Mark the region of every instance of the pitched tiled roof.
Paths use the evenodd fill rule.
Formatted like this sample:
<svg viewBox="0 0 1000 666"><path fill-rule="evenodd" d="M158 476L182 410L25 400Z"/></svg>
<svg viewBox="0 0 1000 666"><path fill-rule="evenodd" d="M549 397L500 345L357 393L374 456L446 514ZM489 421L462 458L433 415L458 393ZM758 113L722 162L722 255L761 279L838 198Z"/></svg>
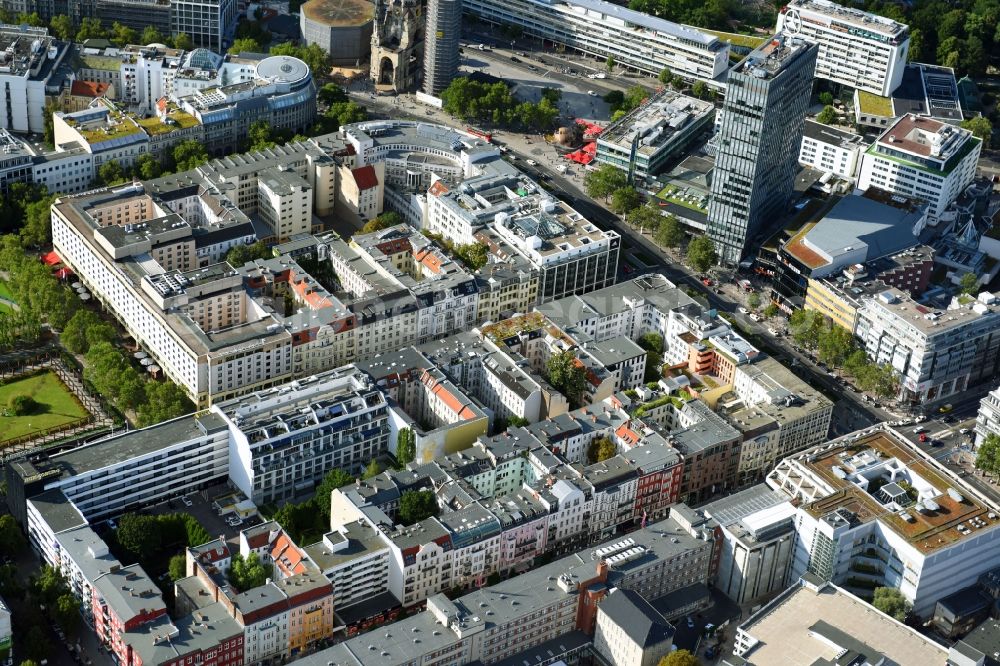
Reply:
<svg viewBox="0 0 1000 666"><path fill-rule="evenodd" d="M104 96L111 84L84 80L74 80L71 86L71 95L78 96L82 96L96 98Z"/></svg>
<svg viewBox="0 0 1000 666"><path fill-rule="evenodd" d="M352 170L352 174L360 191L378 187L378 179L374 168L370 165L366 165Z"/></svg>

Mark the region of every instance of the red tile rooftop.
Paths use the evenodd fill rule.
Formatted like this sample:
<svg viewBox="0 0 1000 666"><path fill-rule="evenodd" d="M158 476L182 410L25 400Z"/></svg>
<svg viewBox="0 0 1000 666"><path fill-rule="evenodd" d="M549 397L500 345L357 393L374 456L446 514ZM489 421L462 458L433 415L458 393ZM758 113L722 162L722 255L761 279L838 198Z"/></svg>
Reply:
<svg viewBox="0 0 1000 666"><path fill-rule="evenodd" d="M72 82L70 95L96 98L104 96L109 88L111 84L84 80L77 80Z"/></svg>
<svg viewBox="0 0 1000 666"><path fill-rule="evenodd" d="M378 186L378 179L374 168L370 165L366 165L352 170L352 174L359 190L365 190L374 188Z"/></svg>

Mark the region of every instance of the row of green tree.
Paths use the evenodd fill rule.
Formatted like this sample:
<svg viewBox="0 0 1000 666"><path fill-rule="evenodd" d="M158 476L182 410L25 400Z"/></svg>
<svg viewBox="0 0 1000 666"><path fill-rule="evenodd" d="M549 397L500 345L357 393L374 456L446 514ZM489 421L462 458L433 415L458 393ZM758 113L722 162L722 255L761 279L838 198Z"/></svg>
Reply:
<svg viewBox="0 0 1000 666"><path fill-rule="evenodd" d="M908 58L911 62L925 62L955 68L957 75L983 76L992 55L1000 44L1000 30L997 23L1000 18L1000 0L918 0L906 3L896 3L889 0L867 0L863 5L864 10L887 17L908 25L910 30Z"/></svg>
<svg viewBox="0 0 1000 666"><path fill-rule="evenodd" d="M897 374L889 364L876 364L869 359L863 350L858 347L850 331L831 322L818 311L801 309L793 312L789 319L789 331L796 342L806 348L815 351L820 361L832 367L844 369L853 377L858 388L882 397L892 397L898 392L899 382Z"/></svg>
<svg viewBox="0 0 1000 666"><path fill-rule="evenodd" d="M979 446L974 463L975 467L982 471L995 476L1000 475L1000 436L993 434L989 434Z"/></svg>
<svg viewBox="0 0 1000 666"><path fill-rule="evenodd" d="M68 583L59 570L45 565L37 576L30 577L27 604L32 608L28 613L42 612L64 632L68 640L76 639L82 628L81 603L71 591ZM44 663L45 659L51 655L51 641L42 627L32 623L25 636L22 644L26 651L26 656L37 663Z"/></svg>
<svg viewBox="0 0 1000 666"><path fill-rule="evenodd" d="M98 185L112 186L136 179L147 180L177 172L181 172L196 168L207 162L210 157L204 144L196 139L188 139L175 144L171 151L160 157L155 157L148 153L140 154L131 168L124 168L118 160L108 160L98 168L96 180Z"/></svg>
<svg viewBox="0 0 1000 666"><path fill-rule="evenodd" d="M62 328L79 305L79 301L72 292L55 278L50 267L39 261L37 253L27 250L22 243L21 236L14 234L5 234L0 240L0 270L7 273L7 284L18 310L0 312L0 347L8 347L18 342L36 342L41 335L42 325L46 323L55 328Z"/></svg>
<svg viewBox="0 0 1000 666"><path fill-rule="evenodd" d="M740 3L732 0L632 0L627 5L632 9L650 14L672 21L709 29L730 30L732 21L745 21L752 24L773 27L776 15L775 8L769 3Z"/></svg>
<svg viewBox="0 0 1000 666"><path fill-rule="evenodd" d="M568 349L551 355L546 362L546 366L544 375L547 382L556 390L566 397L571 410L581 407L587 381L587 371L584 365L578 361L574 353Z"/></svg>
<svg viewBox="0 0 1000 666"><path fill-rule="evenodd" d="M202 545L212 540L211 536L194 516L184 513L153 515L127 513L119 518L116 528L106 539L121 560L135 560L148 573L167 571L173 579L184 577L183 549Z"/></svg>
<svg viewBox="0 0 1000 666"><path fill-rule="evenodd" d="M58 14L52 17L47 26L53 35L61 40L68 41L83 42L90 39L106 39L118 47L123 47L130 44L143 44L161 43L180 49L189 50L193 48L193 42L188 34L180 33L173 37L161 34L154 26L147 26L140 32L115 20L110 27L105 27L100 18L84 18L77 24L66 14ZM0 22L37 27L46 27L45 23L37 12L13 14L0 8Z"/></svg>
<svg viewBox="0 0 1000 666"><path fill-rule="evenodd" d="M626 173L611 165L606 164L586 173L584 183L587 194L593 198L602 198L610 202L611 211L624 217L627 222L643 231L650 233L660 246L680 249L686 236L683 226L674 215L665 215L654 201L643 204L641 195L628 181ZM706 236L697 236L689 242L686 249L686 259L689 265L699 272L703 272L718 262L718 256L714 245Z"/></svg>
<svg viewBox="0 0 1000 666"><path fill-rule="evenodd" d="M558 104L561 94L559 90L545 89L539 102L517 101L510 86L505 82L484 83L465 77L456 77L441 94L444 111L468 122L494 127L520 127L531 130L542 131L551 129L559 115Z"/></svg>
<svg viewBox="0 0 1000 666"><path fill-rule="evenodd" d="M135 410L138 427L144 427L194 412L194 407L183 390L171 381L148 379L135 368L131 360L109 341L101 339L101 331L106 324L98 322L94 328L97 333L92 333L84 322L82 335L76 335L77 326L73 327L74 337L86 347L84 378L91 383L96 391L108 399L120 411ZM88 310L80 310L73 318L93 316Z"/></svg>
<svg viewBox="0 0 1000 666"><path fill-rule="evenodd" d="M626 217L626 221L644 232L648 232L659 246L674 249L684 248L685 262L697 272L704 272L718 263L718 256L715 245L708 237L703 235L693 237L684 245L687 234L681 222L673 214L664 214L656 203L650 202L632 211Z"/></svg>
<svg viewBox="0 0 1000 666"><path fill-rule="evenodd" d="M0 596L5 599L12 612L12 623L21 664L38 664L52 655L52 643L44 626L53 621L71 641L78 637L82 621L80 602L70 591L66 581L57 569L47 566L25 580L24 572L14 563L0 565ZM19 555L27 548L27 543L11 516L5 516L0 519L0 534L5 538L3 543L9 546L7 538L16 540Z"/></svg>

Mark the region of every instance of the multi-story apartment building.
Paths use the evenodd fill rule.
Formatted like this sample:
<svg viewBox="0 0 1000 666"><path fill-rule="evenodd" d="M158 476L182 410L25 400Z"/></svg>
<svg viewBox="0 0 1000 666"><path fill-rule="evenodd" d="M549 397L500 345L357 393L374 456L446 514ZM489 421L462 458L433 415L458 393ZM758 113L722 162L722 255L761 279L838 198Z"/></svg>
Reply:
<svg viewBox="0 0 1000 666"><path fill-rule="evenodd" d="M595 626L594 650L613 664L634 664L644 666L656 664L669 653L672 647L674 628L641 596L629 590L613 590L599 603Z"/></svg>
<svg viewBox="0 0 1000 666"><path fill-rule="evenodd" d="M188 576L175 583L176 605L178 612L198 616L206 606L220 604L242 630L243 664L253 664L278 659L294 658L315 648L318 642L332 637L334 623L332 585L312 562L302 558L302 552L277 525L272 523L261 526L249 535L241 535L241 551L263 553L264 561L272 563L278 577L274 579L269 578L263 585L245 590L238 589L227 579L224 564L228 556L228 547L220 541L187 551L186 562ZM263 537L263 545L258 544L259 537Z"/></svg>
<svg viewBox="0 0 1000 666"><path fill-rule="evenodd" d="M821 393L773 358L762 358L753 363L738 366L734 373L733 390L742 403L727 410L726 418L742 433L738 474L739 485L760 480L779 460L826 440L832 416L833 403Z"/></svg>
<svg viewBox="0 0 1000 666"><path fill-rule="evenodd" d="M920 296L928 286L934 266L935 252L930 246L919 245L899 253L873 261L849 266L839 273L817 279L809 278L804 304L805 309L818 311L827 317L835 324L853 333L856 327L857 313L865 298L874 297L888 286L895 287L915 297Z"/></svg>
<svg viewBox="0 0 1000 666"><path fill-rule="evenodd" d="M805 120L798 160L799 164L825 173L829 173L850 183L854 182L858 176L863 152L866 147L864 139L859 135L810 120Z"/></svg>
<svg viewBox="0 0 1000 666"><path fill-rule="evenodd" d="M779 33L752 52L729 72L726 96L720 125L716 136L717 154L709 201L707 235L715 243L721 262L729 264L737 264L768 225L785 212L792 193L804 120L810 97L818 47L788 34Z"/></svg>
<svg viewBox="0 0 1000 666"><path fill-rule="evenodd" d="M852 580L863 579L866 585L897 587L921 618L929 615L938 599L952 591L975 583L980 574L996 566L992 556L1000 536L1000 522L988 503L943 465L915 450L910 442L884 425L812 449L783 461L767 476L767 484L796 503L795 515L796 545L788 580L795 581L807 573L852 589Z"/></svg>
<svg viewBox="0 0 1000 666"><path fill-rule="evenodd" d="M236 468L230 468L232 483L256 502L271 502L293 498L304 488L319 482L331 469L361 470L371 460L387 452L390 436L390 412L387 397L368 376L351 365L343 368L274 388L213 405L212 412L228 427L229 455L243 462Z"/></svg>
<svg viewBox="0 0 1000 666"><path fill-rule="evenodd" d="M393 402L390 419L392 431L390 435L389 450L395 454L398 430L409 428L414 435L415 457L416 462L429 462L437 457L465 449L487 432L490 420L488 413L477 402L454 383L425 356L412 346L393 353L384 353L370 360L358 362L358 367L370 376Z"/></svg>
<svg viewBox="0 0 1000 666"><path fill-rule="evenodd" d="M15 516L31 530L27 514L22 513L28 499L46 490L60 490L88 520L92 521L115 516L174 497L197 491L226 478L230 470L229 435L225 421L215 414L204 413L179 418L81 447L44 459L10 461L7 466L7 479L11 500L9 504Z"/></svg>
<svg viewBox="0 0 1000 666"><path fill-rule="evenodd" d="M112 158L129 167L141 154L148 153L157 158L166 157L176 143L192 139L204 143L210 154L220 156L245 148L250 123L263 120L275 129L302 132L311 126L315 117L315 85L309 68L302 60L289 56L270 56L258 60L236 59L223 63L216 54L198 48L183 58L178 54L146 52L137 46L119 56L121 73L113 73L122 87L117 95L118 102L103 97L92 107L68 113L60 111L54 115L55 141L57 146L76 144L94 155L95 168Z"/></svg>
<svg viewBox="0 0 1000 666"><path fill-rule="evenodd" d="M481 20L496 25L517 25L526 35L561 45L568 49L603 61L610 55L619 65L655 76L665 68L688 79L714 80L724 73L728 66L729 44L715 36L643 13L598 0L567 0L550 4L531 0L519 0L504 3L493 0L474 0L466 8Z"/></svg>
<svg viewBox="0 0 1000 666"><path fill-rule="evenodd" d="M640 106L606 127L597 138L596 162L610 164L627 173L631 181L642 183L650 180L664 169L668 161L677 156L693 141L709 129L714 119L715 108L712 103L690 97L667 89L653 95Z"/></svg>
<svg viewBox="0 0 1000 666"><path fill-rule="evenodd" d="M489 173L463 181L457 188L450 189L439 181L428 192L425 228L445 236L457 244L480 242L477 234L488 229L507 249L507 253L517 253L538 275L537 300L543 302L612 285L616 279L620 240L617 232L600 230L567 204L547 195L540 186L516 171L491 169Z"/></svg>
<svg viewBox="0 0 1000 666"><path fill-rule="evenodd" d="M46 28L1 24L0 29L0 51L5 53L3 69L0 73L0 128L19 133L43 134L45 130L46 96L59 93L58 81L53 79L69 49L69 45L50 37Z"/></svg>
<svg viewBox="0 0 1000 666"><path fill-rule="evenodd" d="M189 663L200 663L206 666L242 666L244 662L243 641L243 628L229 613L224 604L218 602L201 607L198 611L174 620L163 616L126 634L128 649L128 660L121 663L133 666L183 666Z"/></svg>
<svg viewBox="0 0 1000 666"><path fill-rule="evenodd" d="M969 302L942 310L920 305L899 289L887 288L875 296L867 298L858 310L855 337L870 358L878 363L888 363L900 376L900 399L916 404L936 401L980 383L993 380L1000 371L1000 336L997 331L1000 320L1000 305L995 295L985 291Z"/></svg>
<svg viewBox="0 0 1000 666"><path fill-rule="evenodd" d="M225 398L248 389L278 383L292 375L293 336L274 315L258 319L249 304L256 281L244 277L224 262L198 267L196 235L212 246L216 241L208 232L244 224L249 219L216 189L173 189L167 197L159 197L157 183L148 195L138 185L59 200L53 207L53 233L56 250L101 301L107 304L123 324L149 351L166 375L203 406L215 399ZM291 281L303 291L306 283L316 284L296 266L283 266L278 281L282 287Z"/></svg>
<svg viewBox="0 0 1000 666"><path fill-rule="evenodd" d="M885 17L837 4L828 0L794 0L779 11L776 31L800 37L819 46L814 76L884 97L889 95L899 86L908 58L910 36L909 27Z"/></svg>
<svg viewBox="0 0 1000 666"><path fill-rule="evenodd" d="M741 433L701 401L691 400L676 412L679 428L662 433L681 455L684 461L684 470L680 495L684 502L703 501L716 494L736 485L740 458Z"/></svg>
<svg viewBox="0 0 1000 666"><path fill-rule="evenodd" d="M101 642L110 652L118 657L119 663L129 663L129 649L126 634L167 615L167 610L160 590L137 564L122 566L116 562L106 571L101 572L92 580L90 605L94 631Z"/></svg>
<svg viewBox="0 0 1000 666"><path fill-rule="evenodd" d="M636 340L649 333L662 335L664 340L663 361L669 365L685 364L695 350L693 344L709 340L721 353L728 353L735 363L743 363L757 354L756 349L739 343L740 338L732 332L727 322L705 311L693 300L662 275L650 274L587 294L575 295L537 306L535 310L570 336L602 342L621 337Z"/></svg>
<svg viewBox="0 0 1000 666"><path fill-rule="evenodd" d="M983 141L973 136L970 131L945 122L922 116L908 114L900 117L870 146L863 157L858 186L862 190L877 188L894 194L927 202L929 214L940 216L973 180Z"/></svg>
<svg viewBox="0 0 1000 666"><path fill-rule="evenodd" d="M477 662L486 664L505 663L524 651L542 645L552 645L553 654L578 654L578 649L557 646L562 641L580 648L590 642L568 641L567 633L594 634L600 603L609 589L629 590L651 600L692 585L706 583L714 574L715 536L703 530L692 530L679 521L668 519L631 533L627 539L618 538L452 600L439 593L427 599L425 610L389 626L387 631L374 632L346 640L331 648L302 658L303 666L324 666L329 663L349 663L358 666L384 666L417 662L459 666Z"/></svg>
<svg viewBox="0 0 1000 666"><path fill-rule="evenodd" d="M478 321L476 284L474 278L431 241L405 224L369 234L356 234L346 243L338 238L326 241L330 261L344 290L356 299L369 298L393 299L410 293L420 306L416 314L416 342L422 343L470 328ZM400 348L390 346L383 349L368 349L368 340L361 339L357 353L359 357L369 357L375 353ZM396 340L404 343L413 339L413 331L398 330Z"/></svg>
<svg viewBox="0 0 1000 666"><path fill-rule="evenodd" d="M550 386L543 378L520 362L520 357L477 331L454 334L442 340L425 343L418 350L434 363L456 384L463 387L493 413L495 419L523 418L533 423L565 413L569 407L566 398Z"/></svg>
<svg viewBox="0 0 1000 666"><path fill-rule="evenodd" d="M32 183L44 186L51 192L70 193L82 191L90 188L94 178L93 155L82 148L74 148L52 152L42 152L30 143L19 139L4 129L0 129L0 191L6 191L13 182Z"/></svg>
<svg viewBox="0 0 1000 666"><path fill-rule="evenodd" d="M354 605L373 600L388 593L390 548L379 535L380 533L369 526L355 522L343 524L325 535L321 541L303 548L304 552L330 582L333 589L333 602L339 616L346 616L345 610Z"/></svg>

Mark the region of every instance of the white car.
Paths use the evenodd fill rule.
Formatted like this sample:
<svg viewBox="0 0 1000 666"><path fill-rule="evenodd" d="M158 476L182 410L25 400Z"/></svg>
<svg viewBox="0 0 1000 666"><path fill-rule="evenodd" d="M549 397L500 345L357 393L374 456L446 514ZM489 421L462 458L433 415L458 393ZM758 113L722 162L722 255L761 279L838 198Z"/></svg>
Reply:
<svg viewBox="0 0 1000 666"><path fill-rule="evenodd" d="M588 90L588 95L597 97L597 93L596 92L592 90Z"/></svg>
<svg viewBox="0 0 1000 666"><path fill-rule="evenodd" d="M969 428L961 428L959 431L960 434L965 435L969 434L970 430Z"/></svg>
<svg viewBox="0 0 1000 666"><path fill-rule="evenodd" d="M741 306L737 309L740 314L746 315L748 314L748 310L744 307Z"/></svg>
<svg viewBox="0 0 1000 666"><path fill-rule="evenodd" d="M188 498L185 496L181 496L180 500L185 507L191 507L193 506L193 502Z"/></svg>
<svg viewBox="0 0 1000 666"><path fill-rule="evenodd" d="M536 161L532 159L528 159L526 163L530 166L537 166L537 162Z"/></svg>
<svg viewBox="0 0 1000 666"><path fill-rule="evenodd" d="M761 320L760 316L755 313L750 313L749 316L753 321L758 322Z"/></svg>

